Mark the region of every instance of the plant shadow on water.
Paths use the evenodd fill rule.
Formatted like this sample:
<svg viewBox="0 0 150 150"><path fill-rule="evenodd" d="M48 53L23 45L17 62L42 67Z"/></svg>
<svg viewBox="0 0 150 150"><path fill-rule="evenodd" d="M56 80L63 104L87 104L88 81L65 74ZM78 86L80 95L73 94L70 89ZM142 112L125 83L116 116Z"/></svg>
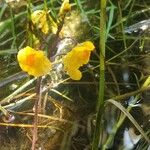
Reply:
<svg viewBox="0 0 150 150"><path fill-rule="evenodd" d="M51 58L58 61L48 75L42 77L41 92L42 90L40 110L38 116L38 139L36 145L36 149L47 150L91 150L93 135L96 124L96 111L99 88L99 41L99 2L96 0L92 5L90 0L86 1L76 0L73 4L73 10L66 16L61 34L63 38L56 41L57 47ZM118 150L126 149L129 150L148 150L148 144L141 134L143 130L146 136L150 137L150 103L149 99L150 95L149 86L150 54L149 50L150 44L150 22L147 16L149 14L147 8L150 4L147 0L144 5L138 0L136 5L134 1L125 2L117 1L108 1L108 7L107 14L109 14L107 22L107 36L106 46L105 99L106 100L102 123L103 128L100 139L99 145L99 149ZM0 127L0 149L5 150L9 149L14 150L26 150L31 149L33 132L32 134L34 115L34 102L36 98L35 88L36 84L36 79L21 71L16 60L16 55L19 50L27 44L28 40L29 29L26 27L28 20L28 14L26 6L26 1L15 9L4 3L0 4L0 28L0 71ZM63 55L72 49L78 43L80 43L88 39L93 40L96 48L93 52L89 63L81 67L82 77L81 81L74 81L67 76L62 69L63 64L59 63ZM52 2L46 1L47 7L51 9L50 13L55 20L62 1L54 1ZM43 9L44 5L40 0L36 0L33 4L33 9ZM134 125L136 124L128 115L124 115L123 108L130 113L138 124L143 129L142 131ZM53 38L53 34L48 37L44 36L42 37L46 42L41 44L41 48L45 46L48 38ZM110 100L116 100L119 104L114 103ZM143 91L142 87L147 87ZM55 41L49 40L50 43Z"/></svg>

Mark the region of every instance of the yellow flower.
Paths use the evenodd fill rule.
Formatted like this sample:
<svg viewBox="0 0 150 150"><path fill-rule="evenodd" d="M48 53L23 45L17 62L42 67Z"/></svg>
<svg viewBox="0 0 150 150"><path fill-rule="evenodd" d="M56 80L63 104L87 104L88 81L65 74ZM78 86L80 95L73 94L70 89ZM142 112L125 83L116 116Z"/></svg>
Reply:
<svg viewBox="0 0 150 150"><path fill-rule="evenodd" d="M56 34L57 30L57 25L51 17L52 16L48 15L46 11L42 10L38 10L34 11L31 15L31 19L33 23L33 24L37 26L37 28L41 29L42 32L46 34L50 31L51 32L55 34Z"/></svg>
<svg viewBox="0 0 150 150"><path fill-rule="evenodd" d="M75 47L68 53L66 54L68 55L64 56L63 62L64 66L64 70L68 73L71 79L76 80L80 80L82 76L82 74L79 69L79 68L85 64L87 64L89 62L91 51L93 51L95 47L94 46L92 42L88 41L84 42L80 44L79 44Z"/></svg>
<svg viewBox="0 0 150 150"><path fill-rule="evenodd" d="M59 16L65 15L65 14L71 10L71 5L69 4L69 0L64 0L60 8L59 12Z"/></svg>
<svg viewBox="0 0 150 150"><path fill-rule="evenodd" d="M32 48L28 46L24 48L19 51L17 57L19 64L22 70L26 72L30 75L32 75L36 77L38 77L44 75L45 75L50 71L51 67L51 63L43 51L39 50L32 49Z"/></svg>

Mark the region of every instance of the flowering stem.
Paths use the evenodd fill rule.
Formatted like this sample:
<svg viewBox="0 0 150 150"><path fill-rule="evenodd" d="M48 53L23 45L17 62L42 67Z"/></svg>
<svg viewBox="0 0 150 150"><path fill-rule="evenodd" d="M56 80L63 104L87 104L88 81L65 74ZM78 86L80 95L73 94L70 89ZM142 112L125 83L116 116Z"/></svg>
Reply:
<svg viewBox="0 0 150 150"><path fill-rule="evenodd" d="M36 91L36 97L34 107L34 118L33 129L33 133L32 146L32 150L35 150L35 148L37 140L37 133L38 127L37 129L38 123L38 117L39 103L41 96L40 98L40 94L41 80L42 79L40 76L38 79L37 77Z"/></svg>
<svg viewBox="0 0 150 150"><path fill-rule="evenodd" d="M58 24L58 29L56 34L52 40L53 40L53 44L50 44L49 49L48 58L50 59L55 55L56 51L55 52L56 48L57 45L59 41L60 36L59 38L59 34L63 27L66 14L64 14L64 15L60 21L59 26ZM53 50L53 51L52 52L52 50Z"/></svg>

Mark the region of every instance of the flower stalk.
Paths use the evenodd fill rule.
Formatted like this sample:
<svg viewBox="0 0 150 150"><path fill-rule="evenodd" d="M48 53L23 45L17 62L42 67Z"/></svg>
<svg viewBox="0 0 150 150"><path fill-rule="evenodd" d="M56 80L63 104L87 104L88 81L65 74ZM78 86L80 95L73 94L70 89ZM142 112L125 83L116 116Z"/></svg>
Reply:
<svg viewBox="0 0 150 150"><path fill-rule="evenodd" d="M32 150L35 150L36 148L36 143L38 138L37 134L38 136L38 126L37 128L38 124L38 115L40 106L39 101L40 103L41 95L40 97L41 93L40 91L41 87L41 82L42 78L40 76L38 79L37 77L36 92L36 97L34 107L34 116L33 129L33 133L32 146Z"/></svg>

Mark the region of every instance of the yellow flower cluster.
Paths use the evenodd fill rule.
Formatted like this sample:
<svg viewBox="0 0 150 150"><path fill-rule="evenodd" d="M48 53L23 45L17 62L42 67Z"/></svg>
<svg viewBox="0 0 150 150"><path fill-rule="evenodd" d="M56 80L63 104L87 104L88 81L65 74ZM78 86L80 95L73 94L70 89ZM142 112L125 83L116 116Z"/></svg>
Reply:
<svg viewBox="0 0 150 150"><path fill-rule="evenodd" d="M26 72L30 75L37 77L45 75L51 70L52 66L51 62L50 61L46 56L44 52L40 50L36 50L28 46L19 51L17 57L19 64L22 70ZM91 51L93 51L95 47L94 46L92 42L88 41L86 41L76 46L69 52L65 55L63 59L64 69L69 75L71 79L76 80L80 80L82 76L82 72L78 69L85 64L86 64L89 62Z"/></svg>
<svg viewBox="0 0 150 150"><path fill-rule="evenodd" d="M68 53L67 54L64 58L63 61L65 72L66 70L70 77L70 78L74 80L80 80L82 76L82 74L79 69L79 68L85 64L87 64L90 58L91 51L93 51L95 47L94 46L92 42L88 41L87 41L85 42L84 42L80 44L79 44L75 47Z"/></svg>
<svg viewBox="0 0 150 150"><path fill-rule="evenodd" d="M47 12L43 10L38 10L34 11L31 15L31 19L34 25L38 27L37 28L41 29L42 32L46 34L50 31L55 34L56 34L57 30L57 25L53 20L49 14L47 14Z"/></svg>
<svg viewBox="0 0 150 150"><path fill-rule="evenodd" d="M30 75L37 77L45 75L51 70L52 66L51 62L50 61L46 56L43 51L39 50L36 50L28 46L19 51L17 57L20 66L22 70L26 72ZM82 76L82 72L78 69L85 64L87 64L90 58L91 51L93 51L95 47L94 46L92 42L88 41L79 44L63 57L64 70L68 73L71 79L76 80L80 80ZM50 32L56 34L58 29L57 25L48 13L47 11L41 10L35 10L31 15L31 19L34 25L44 33L47 34ZM63 1L58 15L60 20L61 19L65 16L65 14L71 10L71 5L69 4L69 0L63 0ZM34 48L35 46L36 48L39 43L38 39L34 36L33 35L35 42Z"/></svg>
<svg viewBox="0 0 150 150"><path fill-rule="evenodd" d="M49 14L47 11L43 10L38 10L34 11L31 15L31 20L34 26L39 29L45 34L48 34L49 32L55 34L56 34L58 30L58 26L57 25L53 19ZM60 8L58 16L59 16L59 18L57 21L58 23L60 18L60 20L61 20L65 14L71 10L71 5L69 4L69 0L63 0L63 2Z"/></svg>
<svg viewBox="0 0 150 150"><path fill-rule="evenodd" d="M24 48L19 51L17 57L19 64L22 70L26 72L30 75L32 75L36 77L43 76L41 75L46 75L51 69L51 63L43 51L39 50L32 49L32 48L28 46Z"/></svg>

